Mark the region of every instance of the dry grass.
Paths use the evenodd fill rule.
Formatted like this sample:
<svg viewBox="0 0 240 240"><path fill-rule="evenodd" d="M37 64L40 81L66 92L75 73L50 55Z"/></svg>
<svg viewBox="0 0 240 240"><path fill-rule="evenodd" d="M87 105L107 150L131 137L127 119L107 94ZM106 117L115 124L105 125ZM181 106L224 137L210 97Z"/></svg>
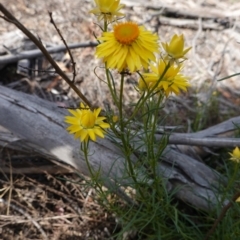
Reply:
<svg viewBox="0 0 240 240"><path fill-rule="evenodd" d="M115 227L116 223L114 217L100 206L96 199L96 195L94 189L87 187L85 181L80 179L78 175L74 174L62 175L64 174L52 175L45 173L33 175L13 175L5 173L5 180L2 174L0 182L2 187L1 192L0 212L1 216L0 221L1 235L1 239L93 239L105 239L110 238Z"/></svg>

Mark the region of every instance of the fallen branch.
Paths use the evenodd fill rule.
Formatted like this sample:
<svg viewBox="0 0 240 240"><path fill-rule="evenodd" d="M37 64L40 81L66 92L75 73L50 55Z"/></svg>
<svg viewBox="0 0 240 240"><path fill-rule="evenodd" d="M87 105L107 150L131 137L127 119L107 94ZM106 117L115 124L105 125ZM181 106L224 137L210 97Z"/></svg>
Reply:
<svg viewBox="0 0 240 240"><path fill-rule="evenodd" d="M24 51L15 55L8 55L0 56L0 65L12 63L16 62L23 59L28 59L40 57L44 55L43 52L38 49L33 50L25 51ZM83 48L88 47L94 47L98 44L94 42L87 42L85 43L76 43L70 44L68 45L69 49ZM48 47L45 49L49 52L47 53L55 53L67 50L65 45L60 45L62 46Z"/></svg>
<svg viewBox="0 0 240 240"><path fill-rule="evenodd" d="M79 149L79 142L66 132L66 124L62 121L68 110L59 108L53 103L44 100L34 96L19 92L0 86L0 124L14 134L13 138L16 141L10 141L5 135L5 140L8 139L9 144L0 139L0 144L4 143L4 147L10 147L16 143L19 148L21 144L26 148L45 157L71 166L81 173L89 176L87 165ZM218 190L219 186L227 181L224 177L201 162L185 154L173 149L169 146L165 150L163 154L163 159L159 161L158 170L158 174L165 180L168 191L177 190L176 196L184 201L191 203L192 205L205 210L213 209L222 200L221 194ZM100 171L104 184L108 187L115 190L121 197L124 194L115 186L120 185L126 186L132 183L123 178L126 168L126 164L122 153L117 146L107 139L100 139L99 141L90 143L89 148L91 153L89 159L92 168L96 171ZM133 162L137 161L137 157L133 156L131 158ZM232 123L232 130L236 126ZM228 203L227 199L223 205ZM204 134L200 131L200 135ZM235 119L240 120L240 117Z"/></svg>

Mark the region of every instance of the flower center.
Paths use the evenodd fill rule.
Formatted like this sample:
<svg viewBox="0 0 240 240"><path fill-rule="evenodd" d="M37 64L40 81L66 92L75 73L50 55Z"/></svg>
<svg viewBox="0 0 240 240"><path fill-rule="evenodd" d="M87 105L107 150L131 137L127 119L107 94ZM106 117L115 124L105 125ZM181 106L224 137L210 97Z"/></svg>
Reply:
<svg viewBox="0 0 240 240"><path fill-rule="evenodd" d="M131 22L127 22L125 23L121 23L117 25L115 25L114 30L114 35L117 41L123 44L129 45L137 39L139 35L139 28L137 24Z"/></svg>
<svg viewBox="0 0 240 240"><path fill-rule="evenodd" d="M95 124L95 120L96 120L94 115L93 112L89 111L87 111L83 113L81 120L81 125L85 128L93 128Z"/></svg>
<svg viewBox="0 0 240 240"><path fill-rule="evenodd" d="M102 7L101 6L100 10L102 14L109 14L110 16L111 12L110 10L109 7L104 7L106 6Z"/></svg>

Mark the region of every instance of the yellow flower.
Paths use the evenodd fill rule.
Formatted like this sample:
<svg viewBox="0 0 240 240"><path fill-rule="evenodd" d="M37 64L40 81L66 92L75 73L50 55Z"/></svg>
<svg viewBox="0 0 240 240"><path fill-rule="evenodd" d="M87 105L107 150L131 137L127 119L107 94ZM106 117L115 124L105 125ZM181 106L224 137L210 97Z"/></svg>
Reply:
<svg viewBox="0 0 240 240"><path fill-rule="evenodd" d="M108 128L111 126L109 124L102 121L106 119L107 118L103 117L99 117L99 114L101 110L101 108L94 109L94 111L92 111L86 106L82 103L80 105L80 109L73 110L69 109L68 111L74 116L66 116L65 118L65 122L71 125L66 129L68 130L70 134L74 134L75 138L79 138L81 142L82 141L88 141L90 136L91 141L96 141L96 136L103 138L105 133L104 129Z"/></svg>
<svg viewBox="0 0 240 240"><path fill-rule="evenodd" d="M187 91L187 87L191 85L188 82L186 77L179 73L180 69L181 71L181 66L175 66L170 64L166 64L162 59L157 63L157 67L155 64L150 64L151 73L144 73L142 74L143 78L139 80L139 84L138 85L139 89L143 91L152 89L157 83L157 85L154 91L163 91L167 97L170 93L175 93L176 95L180 93L180 90Z"/></svg>
<svg viewBox="0 0 240 240"><path fill-rule="evenodd" d="M182 33L180 36L179 36L175 34L172 38L169 44L167 43L162 43L162 45L164 49L170 58L177 59L184 58L185 54L191 49L191 47L184 49L184 38Z"/></svg>
<svg viewBox="0 0 240 240"><path fill-rule="evenodd" d="M230 160L234 161L238 163L240 162L240 150L237 146L233 151L232 153L229 153L231 156Z"/></svg>
<svg viewBox="0 0 240 240"><path fill-rule="evenodd" d="M120 12L119 12L124 6L124 4L119 4L120 0L95 0L96 6L95 8L90 11L90 13L92 13L98 16L98 19L99 21L103 19L106 21L111 21L116 18L124 16L124 14Z"/></svg>
<svg viewBox="0 0 240 240"><path fill-rule="evenodd" d="M148 67L149 60L155 61L155 57L154 52L158 52L158 36L146 30L143 26L139 26L132 22L127 22L123 23L115 24L113 32L103 32L103 36L97 39L103 42L97 46L96 52L96 56L103 59L107 66L107 68L118 69L119 73L125 70L129 70L130 72L134 72L142 68L142 66L147 69Z"/></svg>
<svg viewBox="0 0 240 240"><path fill-rule="evenodd" d="M118 117L119 116L115 115L112 117L112 120L115 124L118 120Z"/></svg>

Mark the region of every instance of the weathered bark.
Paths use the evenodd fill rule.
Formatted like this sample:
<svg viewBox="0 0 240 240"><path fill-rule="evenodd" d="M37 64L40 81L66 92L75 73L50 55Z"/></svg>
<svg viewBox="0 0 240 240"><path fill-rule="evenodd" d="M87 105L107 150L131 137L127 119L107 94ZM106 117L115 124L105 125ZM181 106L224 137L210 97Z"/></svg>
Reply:
<svg viewBox="0 0 240 240"><path fill-rule="evenodd" d="M18 148L22 147L38 153L43 156L70 165L83 174L90 175L85 161L79 150L79 142L66 132L66 124L62 121L67 113L66 109L58 108L54 103L46 101L31 95L29 95L0 86L0 125L7 129L15 135L11 138L9 134L1 134L0 145L9 147L14 146ZM176 196L202 209L212 209L218 202L221 197L221 193L218 190L219 185L226 181L223 176L211 169L203 163L174 149L171 145L164 150L163 159L159 161L158 172L165 180L169 191L178 188ZM105 184L110 187L116 182L125 185L130 183L126 180L122 180L125 172L125 160L120 150L110 140L106 139L100 139L95 143L90 143L90 154L89 158L92 168L96 171L100 171ZM234 124L239 124L240 116L227 123L226 127L217 128L221 133L230 131L234 129ZM195 133L191 136L200 137L216 136L217 132L213 130L209 131L199 132L200 136ZM132 155L132 161L137 161L136 157Z"/></svg>

